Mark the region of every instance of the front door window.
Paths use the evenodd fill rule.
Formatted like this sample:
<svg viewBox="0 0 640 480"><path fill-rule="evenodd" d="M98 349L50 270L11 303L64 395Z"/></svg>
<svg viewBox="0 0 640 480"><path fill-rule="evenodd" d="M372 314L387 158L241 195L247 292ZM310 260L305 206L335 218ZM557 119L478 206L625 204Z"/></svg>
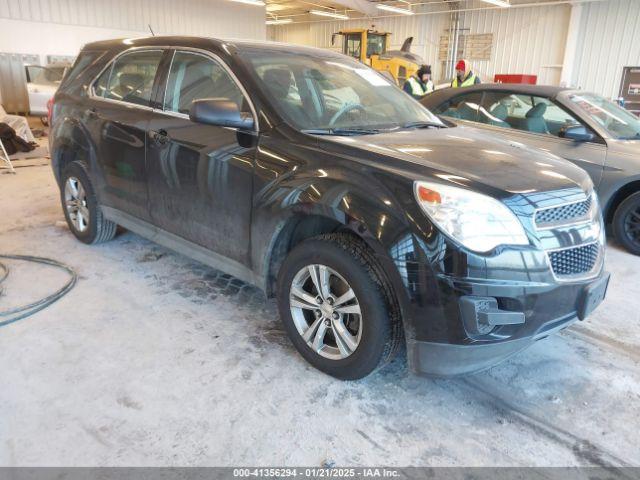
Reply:
<svg viewBox="0 0 640 480"><path fill-rule="evenodd" d="M479 122L501 127L519 130L531 133L544 134L560 137L561 130L568 127L583 125L578 119L548 98L510 92L486 92L483 99L478 118Z"/></svg>
<svg viewBox="0 0 640 480"><path fill-rule="evenodd" d="M244 96L238 86L228 73L220 64L209 57L200 54L187 52L176 52L172 62L164 99L164 110L188 115L193 101L208 98L224 99L232 101L242 110Z"/></svg>

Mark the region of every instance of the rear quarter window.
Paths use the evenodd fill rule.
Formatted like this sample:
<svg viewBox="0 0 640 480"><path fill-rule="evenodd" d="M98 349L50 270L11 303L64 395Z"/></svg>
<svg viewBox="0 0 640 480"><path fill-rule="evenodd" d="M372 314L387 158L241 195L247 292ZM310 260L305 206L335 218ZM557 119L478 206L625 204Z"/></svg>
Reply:
<svg viewBox="0 0 640 480"><path fill-rule="evenodd" d="M60 88L67 88L71 85L74 85L85 78L85 76L90 75L93 70L92 67L104 56L105 52L101 51L81 51L71 68L67 71L62 80ZM83 83L87 84L89 80L88 80Z"/></svg>

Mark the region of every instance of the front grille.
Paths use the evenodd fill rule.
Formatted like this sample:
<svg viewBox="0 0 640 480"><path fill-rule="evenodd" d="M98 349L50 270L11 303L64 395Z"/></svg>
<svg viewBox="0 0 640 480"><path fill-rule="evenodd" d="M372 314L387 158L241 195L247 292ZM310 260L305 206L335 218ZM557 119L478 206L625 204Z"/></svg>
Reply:
<svg viewBox="0 0 640 480"><path fill-rule="evenodd" d="M600 251L600 247L597 242L591 244L554 251L548 253L552 268L556 277L563 277L587 274L594 270Z"/></svg>
<svg viewBox="0 0 640 480"><path fill-rule="evenodd" d="M567 223L585 218L591 209L591 197L583 201L567 204L560 206L543 209L536 212L535 219L536 225L540 228Z"/></svg>

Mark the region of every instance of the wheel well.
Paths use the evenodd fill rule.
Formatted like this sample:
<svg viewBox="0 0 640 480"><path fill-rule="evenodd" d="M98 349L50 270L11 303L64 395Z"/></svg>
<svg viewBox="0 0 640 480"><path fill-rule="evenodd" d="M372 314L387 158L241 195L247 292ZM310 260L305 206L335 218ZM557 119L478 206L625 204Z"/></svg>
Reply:
<svg viewBox="0 0 640 480"><path fill-rule="evenodd" d="M605 214L606 215L605 219L606 223L611 223L618 207L625 199L636 192L640 191L640 180L636 180L625 185L617 191L613 198L610 201Z"/></svg>
<svg viewBox="0 0 640 480"><path fill-rule="evenodd" d="M87 140L82 132L76 128L72 131L70 136L57 147L52 160L56 166L56 173L60 179L64 170L69 163L77 160L84 161L88 164L89 158L89 148Z"/></svg>
<svg viewBox="0 0 640 480"><path fill-rule="evenodd" d="M326 234L336 232L344 227L341 223L333 219L317 215L312 215L289 220L281 230L272 247L269 260L267 283L267 296L271 297L275 295L275 289L278 272L284 260L290 251L301 242L305 240L322 234Z"/></svg>
<svg viewBox="0 0 640 480"><path fill-rule="evenodd" d="M57 176L61 179L66 166L78 158L77 150L72 149L69 145L65 145L60 147L56 153L55 163L57 166Z"/></svg>
<svg viewBox="0 0 640 480"><path fill-rule="evenodd" d="M269 263L268 278L266 284L266 293L268 297L273 297L276 293L277 276L282 265L289 252L298 244L304 240L324 234L335 233L343 233L351 235L362 242L363 246L370 256L370 261L384 291L389 304L390 313L398 318L400 327L404 329L404 322L399 299L393 288L393 283L379 262L377 262L373 250L362 237L352 230L347 228L339 222L330 218L319 216L307 216L301 218L291 219L280 232L272 248Z"/></svg>

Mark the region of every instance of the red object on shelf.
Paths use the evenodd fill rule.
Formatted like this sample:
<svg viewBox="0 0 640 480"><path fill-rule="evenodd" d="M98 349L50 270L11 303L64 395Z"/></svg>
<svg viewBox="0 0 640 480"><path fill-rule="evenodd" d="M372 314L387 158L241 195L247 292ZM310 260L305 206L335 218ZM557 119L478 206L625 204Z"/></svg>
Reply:
<svg viewBox="0 0 640 480"><path fill-rule="evenodd" d="M530 84L535 85L537 82L537 75L515 74L496 74L494 77L494 82L497 83L520 84Z"/></svg>

